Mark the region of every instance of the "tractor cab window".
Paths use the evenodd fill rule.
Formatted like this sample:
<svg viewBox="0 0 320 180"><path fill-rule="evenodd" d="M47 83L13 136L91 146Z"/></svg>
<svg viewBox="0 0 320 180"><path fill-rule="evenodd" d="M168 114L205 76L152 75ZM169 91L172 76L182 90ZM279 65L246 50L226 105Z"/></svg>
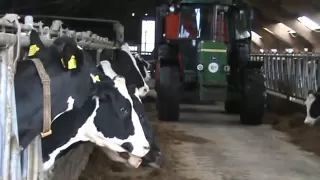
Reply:
<svg viewBox="0 0 320 180"><path fill-rule="evenodd" d="M200 28L200 8L188 7L186 7L181 10L180 26L179 37L180 38L199 38L201 29Z"/></svg>
<svg viewBox="0 0 320 180"><path fill-rule="evenodd" d="M209 40L226 41L226 26L225 24L227 20L225 14L221 12L215 16L214 6L208 6L202 6L196 7L188 6L182 7L180 14L180 23L179 38L189 38L193 39L198 38Z"/></svg>

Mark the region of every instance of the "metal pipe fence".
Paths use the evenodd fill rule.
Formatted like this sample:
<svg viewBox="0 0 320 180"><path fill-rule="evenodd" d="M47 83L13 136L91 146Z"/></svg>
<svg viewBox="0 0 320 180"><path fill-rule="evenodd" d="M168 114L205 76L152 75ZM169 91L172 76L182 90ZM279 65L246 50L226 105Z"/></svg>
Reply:
<svg viewBox="0 0 320 180"><path fill-rule="evenodd" d="M301 104L303 103L307 95L309 90L315 90L319 87L320 83L320 54L314 53L256 53L251 55L251 61L260 61L264 62L263 70L266 77L266 84L268 89L270 93L278 93L278 95Z"/></svg>
<svg viewBox="0 0 320 180"><path fill-rule="evenodd" d="M18 128L16 110L16 103L14 87L15 62L20 58L20 48L28 46L30 44L28 35L31 29L35 29L39 32L42 42L48 46L52 43L55 37L66 36L74 38L82 48L91 49L114 48L114 43L105 38L92 33L91 31L81 32L62 28L62 22L58 20L53 21L51 27L45 26L40 22L36 23L33 22L33 17L29 16L25 17L25 24L20 24L18 20L19 16L15 14L7 14L2 18L0 18L0 180L20 180L24 179L29 180L42 180L46 176L42 171L41 139L39 135L31 142L27 149L23 150L22 154L19 145ZM7 28L11 28L10 33L12 29L17 29L16 34L8 33Z"/></svg>

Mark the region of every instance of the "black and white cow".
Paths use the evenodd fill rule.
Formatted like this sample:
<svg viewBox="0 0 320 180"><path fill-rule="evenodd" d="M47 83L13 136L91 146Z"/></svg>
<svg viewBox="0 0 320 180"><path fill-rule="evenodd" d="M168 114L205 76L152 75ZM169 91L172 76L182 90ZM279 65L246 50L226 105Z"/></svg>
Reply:
<svg viewBox="0 0 320 180"><path fill-rule="evenodd" d="M133 102L127 89L123 78L116 75L109 65L104 65L103 74L107 74L107 76L99 75L101 82L96 84L99 86L97 96L88 99L83 107L63 114L57 120L52 123L53 132L57 128L60 133L53 134L42 140L44 168L46 170L53 166L55 160L61 152L68 149L72 145L80 142L89 141L101 147L112 160L129 164L136 167L140 165L140 161L136 162L128 162L129 160L121 157L118 153L128 153L129 157L142 158L148 153L150 148L149 143L146 138L139 119L146 116L141 110L138 114L133 107Z"/></svg>
<svg viewBox="0 0 320 180"><path fill-rule="evenodd" d="M141 71L136 69L135 69L131 62L136 61L129 58L128 53L122 50L114 50L103 49L100 55L100 61L103 68L105 62L111 63L112 69L118 74L122 76L126 79L126 84L128 89L132 89L132 87L141 87L141 82L145 83L145 81L141 78L141 74L136 71ZM151 149L149 153L145 156L144 160L145 160L144 164L148 164L154 167L159 165L160 154L161 155L159 146L158 146L155 134L151 125L146 116L141 122L144 131L147 139L150 144ZM140 100L141 94L141 88L138 88L138 92L134 93L139 97L132 97L136 105L134 106L137 111L144 111L144 106ZM143 114L145 113L140 113Z"/></svg>
<svg viewBox="0 0 320 180"><path fill-rule="evenodd" d="M48 48L42 43L36 31L32 30L30 37L30 49L29 58L39 58L42 62L45 69L51 80L51 89L52 117L54 121L57 118L62 114L75 108L81 108L92 93L94 83L90 74L91 68L96 66L92 63L83 61L82 54L78 49L74 41L63 38L59 38L55 41L55 45L51 46ZM20 146L24 148L42 131L43 121L43 89L41 81L34 63L30 59L26 59L18 62L15 77L15 90L18 124L19 130ZM72 60L72 67L67 64ZM65 67L63 63L67 65Z"/></svg>
<svg viewBox="0 0 320 180"><path fill-rule="evenodd" d="M140 115L133 109L133 103L125 84L125 80L114 73L110 65L108 70L97 69L92 61L83 60L83 51L79 49L75 41L70 38L66 37L57 38L49 49L44 46L36 32L32 32L30 36L31 46L34 52L33 56L41 59L51 79L52 105L52 118L53 116L52 128L53 134L42 139L42 143L44 164L44 170L49 169L54 163L59 154L74 144L84 141L90 141L105 149L111 150L108 152L114 152L115 156L120 152L126 152L130 154L129 163L134 166L138 166L140 164L138 160L147 154L150 148L139 119ZM16 92L19 135L22 148L25 148L33 138L41 132L42 128L43 111L42 88L41 82L33 63L26 59L18 64L15 82ZM130 161L130 157L137 157L135 162ZM67 60L72 59L73 65ZM96 79L98 74L101 79Z"/></svg>
<svg viewBox="0 0 320 180"><path fill-rule="evenodd" d="M309 92L307 97L306 98L305 104L306 108L306 116L304 122L304 123L309 125L312 126L320 119L320 88L318 88L316 92L310 91Z"/></svg>
<svg viewBox="0 0 320 180"><path fill-rule="evenodd" d="M92 57L92 61L99 62L103 67L103 62L108 61L111 65L112 69L119 75L123 76L125 78L127 87L134 85L136 87L138 87L138 90L137 94L141 97L145 96L148 92L149 88L146 84L145 80L146 76L143 76L138 67L137 69L137 61L130 52L128 44L125 43L120 49L103 49L99 55L99 59L97 59L97 51L88 51L85 53L86 59L90 59L90 55ZM145 119L144 123L142 122L142 126L148 140L151 146L151 150L148 154L144 159L144 164L148 164L152 166L155 166L160 158L161 152L160 154L160 149L157 143L156 138L151 125L149 121ZM134 96L132 99L135 100ZM140 105L143 106L143 104ZM139 109L145 109L144 108Z"/></svg>

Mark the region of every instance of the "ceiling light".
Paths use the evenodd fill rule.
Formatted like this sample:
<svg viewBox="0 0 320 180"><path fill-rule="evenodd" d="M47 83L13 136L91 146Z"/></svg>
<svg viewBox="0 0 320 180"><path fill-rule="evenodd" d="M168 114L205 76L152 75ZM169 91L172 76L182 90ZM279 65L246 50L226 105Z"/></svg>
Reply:
<svg viewBox="0 0 320 180"><path fill-rule="evenodd" d="M319 24L317 24L317 23L313 21L309 18L305 16L302 16L296 19L300 22L300 23L304 25L310 29L314 31L315 30L319 30L320 28Z"/></svg>
<svg viewBox="0 0 320 180"><path fill-rule="evenodd" d="M289 27L282 23L277 23L280 25L286 28L288 33L296 33L296 31L295 31Z"/></svg>
<svg viewBox="0 0 320 180"><path fill-rule="evenodd" d="M274 34L272 31L267 28L264 27L263 29L269 33L272 34Z"/></svg>
<svg viewBox="0 0 320 180"><path fill-rule="evenodd" d="M262 38L260 35L253 31L251 31L252 36L255 36L259 38Z"/></svg>

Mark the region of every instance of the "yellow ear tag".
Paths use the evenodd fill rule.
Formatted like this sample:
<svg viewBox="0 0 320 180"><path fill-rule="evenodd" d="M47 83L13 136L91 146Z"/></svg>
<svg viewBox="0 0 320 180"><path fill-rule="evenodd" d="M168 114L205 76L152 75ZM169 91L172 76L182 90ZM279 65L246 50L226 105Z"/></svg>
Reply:
<svg viewBox="0 0 320 180"><path fill-rule="evenodd" d="M96 75L92 78L97 82L101 82L99 75Z"/></svg>
<svg viewBox="0 0 320 180"><path fill-rule="evenodd" d="M33 56L41 49L36 45L31 45L29 48L28 56Z"/></svg>
<svg viewBox="0 0 320 180"><path fill-rule="evenodd" d="M77 63L74 55L73 54L68 62L68 68L69 70L74 69L78 68L77 67Z"/></svg>

